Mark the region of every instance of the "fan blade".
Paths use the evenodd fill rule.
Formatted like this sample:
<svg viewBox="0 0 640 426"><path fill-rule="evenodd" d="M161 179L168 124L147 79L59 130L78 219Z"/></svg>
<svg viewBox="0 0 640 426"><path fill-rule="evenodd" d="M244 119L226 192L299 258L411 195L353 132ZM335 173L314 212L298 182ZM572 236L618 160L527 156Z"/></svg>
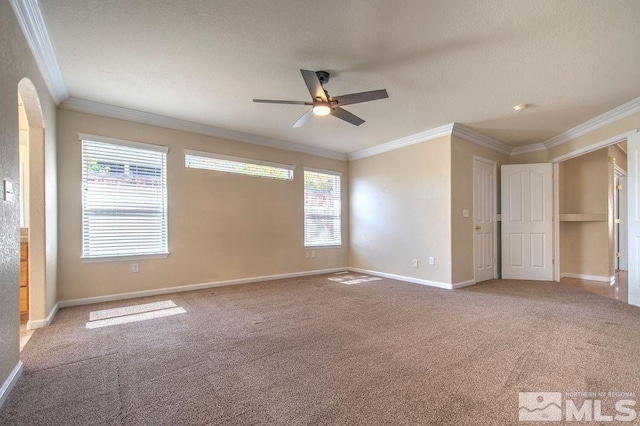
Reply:
<svg viewBox="0 0 640 426"><path fill-rule="evenodd" d="M380 99L388 98L388 94L386 90L382 89L383 90L377 90L343 95L330 98L332 102L337 101L339 106L342 106L359 103L377 100Z"/></svg>
<svg viewBox="0 0 640 426"><path fill-rule="evenodd" d="M300 71L313 100L319 99L324 102L328 102L327 97L318 77L314 71L300 69Z"/></svg>
<svg viewBox="0 0 640 426"><path fill-rule="evenodd" d="M299 101L277 100L255 99L253 99L253 102L260 103L267 103L282 104L303 105L313 105L313 103L311 102Z"/></svg>
<svg viewBox="0 0 640 426"><path fill-rule="evenodd" d="M298 128L302 126L308 122L313 116L313 111L314 110L310 109L291 127L296 128Z"/></svg>
<svg viewBox="0 0 640 426"><path fill-rule="evenodd" d="M347 122L356 126L359 126L366 121L357 116L339 107L332 109L331 114L332 115Z"/></svg>

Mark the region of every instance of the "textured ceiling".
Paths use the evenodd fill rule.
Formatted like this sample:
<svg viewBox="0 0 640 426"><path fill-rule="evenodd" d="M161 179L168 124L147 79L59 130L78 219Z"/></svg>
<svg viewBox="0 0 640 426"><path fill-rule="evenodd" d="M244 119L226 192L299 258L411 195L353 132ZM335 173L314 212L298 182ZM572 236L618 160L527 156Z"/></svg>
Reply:
<svg viewBox="0 0 640 426"><path fill-rule="evenodd" d="M323 2L302 0L207 0L175 1L145 0L43 0L39 1L70 96L272 138L349 153L457 121L513 147L540 142L640 96L640 2L636 0L538 0L534 1L490 0L391 1L387 0L327 0ZM333 75L325 88L333 95L386 88L390 99L344 107L367 121L357 128L332 117L316 118L300 129L290 127L305 111L305 106L254 104L252 98L305 100L310 98L298 69L327 70ZM522 102L532 107L516 114L511 107Z"/></svg>

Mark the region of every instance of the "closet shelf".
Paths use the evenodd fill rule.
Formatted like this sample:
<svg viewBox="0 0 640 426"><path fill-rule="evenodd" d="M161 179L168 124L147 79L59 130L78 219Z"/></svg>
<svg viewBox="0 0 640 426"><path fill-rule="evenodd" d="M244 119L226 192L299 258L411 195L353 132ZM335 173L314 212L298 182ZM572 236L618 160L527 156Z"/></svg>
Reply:
<svg viewBox="0 0 640 426"><path fill-rule="evenodd" d="M601 214L584 214L577 213L573 214L560 214L560 222L598 222L607 221L607 213Z"/></svg>

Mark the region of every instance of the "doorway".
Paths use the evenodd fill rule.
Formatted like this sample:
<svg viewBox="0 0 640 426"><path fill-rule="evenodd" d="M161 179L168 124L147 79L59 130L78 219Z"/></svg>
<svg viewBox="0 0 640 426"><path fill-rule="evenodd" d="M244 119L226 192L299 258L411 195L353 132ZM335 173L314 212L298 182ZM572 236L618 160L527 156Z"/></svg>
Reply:
<svg viewBox="0 0 640 426"><path fill-rule="evenodd" d="M20 188L20 198L21 236L20 240L21 276L20 290L21 294L20 309L22 326L25 330L36 328L38 323L46 316L46 279L45 208L45 164L44 121L38 93L33 83L24 77L17 85L17 104L19 120L19 160L21 164Z"/></svg>

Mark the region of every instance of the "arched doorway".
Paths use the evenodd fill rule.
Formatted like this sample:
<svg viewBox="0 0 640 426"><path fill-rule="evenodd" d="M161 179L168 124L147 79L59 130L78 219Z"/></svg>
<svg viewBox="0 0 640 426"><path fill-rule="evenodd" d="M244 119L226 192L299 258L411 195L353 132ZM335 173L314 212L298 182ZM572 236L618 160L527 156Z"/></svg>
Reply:
<svg viewBox="0 0 640 426"><path fill-rule="evenodd" d="M18 85L18 106L20 118L20 137L24 139L22 143L20 160L22 164L23 178L25 185L24 192L21 186L21 195L28 198L22 203L21 222L21 241L27 241L28 275L28 317L27 328L33 328L33 321L46 318L46 263L45 226L45 166L44 123L41 105L37 91L33 83L27 78L23 78Z"/></svg>

